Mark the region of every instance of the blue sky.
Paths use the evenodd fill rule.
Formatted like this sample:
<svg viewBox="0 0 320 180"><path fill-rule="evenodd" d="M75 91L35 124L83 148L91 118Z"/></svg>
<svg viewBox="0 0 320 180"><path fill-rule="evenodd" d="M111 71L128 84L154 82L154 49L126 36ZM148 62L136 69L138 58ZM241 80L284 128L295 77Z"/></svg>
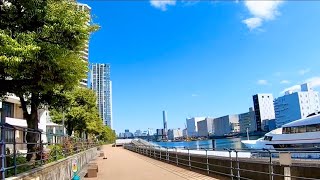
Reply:
<svg viewBox="0 0 320 180"><path fill-rule="evenodd" d="M133 2L92 0L82 2L91 5L94 22L100 25L101 29L93 34L90 41L89 62L111 63L111 78L113 82L113 118L115 131L119 132L129 129L133 132L137 129L162 128L162 110L166 110L168 114L168 128L183 128L186 117L199 116L208 116L213 117L246 112L252 104L252 95L256 93L272 93L276 98L287 88L298 90L296 85L308 81L312 82L314 89L319 90L320 84L320 11L320 2L256 1L218 1L214 2L188 1L137 1Z"/></svg>

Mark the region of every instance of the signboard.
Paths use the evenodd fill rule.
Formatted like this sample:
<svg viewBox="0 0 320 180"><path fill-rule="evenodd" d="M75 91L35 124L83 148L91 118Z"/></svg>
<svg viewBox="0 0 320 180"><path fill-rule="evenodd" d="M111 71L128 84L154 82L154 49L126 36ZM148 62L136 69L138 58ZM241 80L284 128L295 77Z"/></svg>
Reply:
<svg viewBox="0 0 320 180"><path fill-rule="evenodd" d="M72 170L75 174L78 170L77 159L73 159L72 162Z"/></svg>
<svg viewBox="0 0 320 180"><path fill-rule="evenodd" d="M291 166L292 162L291 155L291 153L287 153L288 152L284 153L279 153L279 161L280 165L289 166Z"/></svg>

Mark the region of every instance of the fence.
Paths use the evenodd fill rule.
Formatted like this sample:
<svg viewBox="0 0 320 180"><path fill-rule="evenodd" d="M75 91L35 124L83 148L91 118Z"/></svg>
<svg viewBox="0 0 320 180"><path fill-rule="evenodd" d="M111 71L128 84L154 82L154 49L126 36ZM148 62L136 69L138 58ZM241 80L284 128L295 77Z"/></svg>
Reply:
<svg viewBox="0 0 320 180"><path fill-rule="evenodd" d="M99 144L95 141L71 137L61 134L57 134L47 133L36 130L25 128L13 126L6 124L0 125L1 127L0 140L1 138L0 146L1 156L0 154L1 161L0 178L3 179L7 177L14 176L18 174L46 164L69 156L91 148L96 146ZM38 136L38 141L33 143L26 142L26 137L27 133L30 133L34 136ZM31 145L35 146L32 152L27 152L27 146ZM31 160L27 161L27 156L32 156Z"/></svg>
<svg viewBox="0 0 320 180"><path fill-rule="evenodd" d="M124 146L124 148L149 157L187 168L211 175L217 174L232 179L244 179L275 180L286 179L284 180L295 179L314 180L320 178L320 159L313 159L312 161L306 160L304 161L293 159L292 165L281 165L279 161L279 151L261 150L252 150L248 153L257 155L247 157L248 151L240 150L226 149L222 155L223 156L214 156L214 150L210 149L202 149L202 151L194 149L163 148L159 146L137 145L129 144ZM300 153L305 154L312 154L316 153L320 155L320 151L308 151L296 150L291 152L294 154ZM193 152L198 151L196 154Z"/></svg>

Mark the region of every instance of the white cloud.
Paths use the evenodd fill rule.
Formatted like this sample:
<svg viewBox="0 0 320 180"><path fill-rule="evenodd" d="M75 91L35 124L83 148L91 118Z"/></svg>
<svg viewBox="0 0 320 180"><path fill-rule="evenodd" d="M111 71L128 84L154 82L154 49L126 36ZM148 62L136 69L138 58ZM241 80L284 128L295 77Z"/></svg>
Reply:
<svg viewBox="0 0 320 180"><path fill-rule="evenodd" d="M306 83L310 83L311 88L315 88L320 87L320 77L318 76L314 77L308 79L303 82ZM287 91L294 91L292 92L300 91L301 89L300 85L296 85L292 86L283 90L281 93L282 94L283 94Z"/></svg>
<svg viewBox="0 0 320 180"><path fill-rule="evenodd" d="M281 82L280 80L280 84L290 84L290 81L286 80L282 80Z"/></svg>
<svg viewBox="0 0 320 180"><path fill-rule="evenodd" d="M262 85L268 85L268 81L266 80L259 80L258 79L257 84Z"/></svg>
<svg viewBox="0 0 320 180"><path fill-rule="evenodd" d="M242 21L242 22L246 24L250 30L252 30L256 28L261 26L262 24L262 19L257 17L252 17L254 18L249 18Z"/></svg>
<svg viewBox="0 0 320 180"><path fill-rule="evenodd" d="M307 79L305 82L311 83L310 84L312 88L320 87L320 77L314 77Z"/></svg>
<svg viewBox="0 0 320 180"><path fill-rule="evenodd" d="M165 11L167 10L167 6L174 6L176 4L176 0L150 0L150 4L154 7L163 10L161 11Z"/></svg>
<svg viewBox="0 0 320 180"><path fill-rule="evenodd" d="M302 69L297 72L301 75L304 75L312 70L308 69L310 68L306 69Z"/></svg>
<svg viewBox="0 0 320 180"><path fill-rule="evenodd" d="M250 0L245 0L245 5L253 17L245 19L245 20L241 21L246 24L251 30L261 26L263 21L272 20L277 16L280 14L278 10L279 5L284 1L282 0L254 0L256 1Z"/></svg>
<svg viewBox="0 0 320 180"><path fill-rule="evenodd" d="M190 96L194 97L198 97L200 95L196 94L193 94Z"/></svg>
<svg viewBox="0 0 320 180"><path fill-rule="evenodd" d="M292 86L283 90L281 93L282 94L283 94L288 91L294 91L292 92L298 91L302 90L301 89L300 85L295 85L293 86Z"/></svg>

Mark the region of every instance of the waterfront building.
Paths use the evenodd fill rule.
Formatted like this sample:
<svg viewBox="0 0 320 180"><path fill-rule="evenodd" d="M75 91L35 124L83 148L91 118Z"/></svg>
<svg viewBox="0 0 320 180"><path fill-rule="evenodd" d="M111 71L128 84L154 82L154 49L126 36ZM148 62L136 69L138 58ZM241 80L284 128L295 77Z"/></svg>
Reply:
<svg viewBox="0 0 320 180"><path fill-rule="evenodd" d="M133 133L130 132L129 129L126 129L124 133L124 137L127 138L129 138L134 137Z"/></svg>
<svg viewBox="0 0 320 180"><path fill-rule="evenodd" d="M85 44L85 45L82 51L81 50L81 54L82 60L87 64L87 68L89 64L89 59L88 61L89 55L89 42L88 40ZM81 11L86 11L88 14L89 17L91 12L91 7L89 5L81 3L78 3L78 9ZM88 77L85 78L80 81L80 86L83 87L87 88L88 86ZM88 27L90 25L89 23L91 22L87 22Z"/></svg>
<svg viewBox="0 0 320 180"><path fill-rule="evenodd" d="M100 116L103 120L104 125L105 125L109 126L112 130L113 126L112 113L112 82L110 78L110 65L108 64L103 64L96 63L92 64L91 76L92 81L92 89L96 92L97 100L97 104Z"/></svg>
<svg viewBox="0 0 320 180"><path fill-rule="evenodd" d="M187 129L187 133L189 137L197 137L198 135L198 131L197 122L198 122L205 119L205 117L194 117L192 118L188 118L186 119Z"/></svg>
<svg viewBox="0 0 320 180"><path fill-rule="evenodd" d="M211 135L213 132L213 120L215 119L211 118L204 118L206 119L198 122L197 121L198 132L198 136L202 137L206 137Z"/></svg>
<svg viewBox="0 0 320 180"><path fill-rule="evenodd" d="M257 128L257 131L262 131L264 127L262 125L263 121L273 119L275 119L275 114L273 102L273 95L271 94L255 94L257 95L253 95L253 103L254 107L256 124Z"/></svg>
<svg viewBox="0 0 320 180"><path fill-rule="evenodd" d="M181 138L183 135L183 133L181 129L179 128L177 129L169 129L168 131L168 135L167 133L168 137L169 140L174 140L178 138Z"/></svg>
<svg viewBox="0 0 320 180"><path fill-rule="evenodd" d="M249 107L249 112L239 114L239 121L240 129L240 133L246 133L248 129L248 132L253 132L257 130L256 127L255 113L252 107L250 109Z"/></svg>
<svg viewBox="0 0 320 180"><path fill-rule="evenodd" d="M136 132L134 134L135 137L141 136L142 135L141 130L136 130Z"/></svg>
<svg viewBox="0 0 320 180"><path fill-rule="evenodd" d="M308 83L306 83L301 85L301 91L297 92L288 91L282 96L274 100L275 117L276 121L276 125L277 127L281 127L283 125L296 120L307 117L307 116L320 110L320 107L319 92L315 91L313 91Z"/></svg>
<svg viewBox="0 0 320 180"><path fill-rule="evenodd" d="M239 115L235 114L236 115L229 115L217 118L216 117L213 121L213 134L216 136L223 136L239 130Z"/></svg>
<svg viewBox="0 0 320 180"><path fill-rule="evenodd" d="M156 129L156 140L160 140L164 139L164 129Z"/></svg>
<svg viewBox="0 0 320 180"><path fill-rule="evenodd" d="M182 133L184 138L187 138L188 136L186 127L185 129L183 129Z"/></svg>

